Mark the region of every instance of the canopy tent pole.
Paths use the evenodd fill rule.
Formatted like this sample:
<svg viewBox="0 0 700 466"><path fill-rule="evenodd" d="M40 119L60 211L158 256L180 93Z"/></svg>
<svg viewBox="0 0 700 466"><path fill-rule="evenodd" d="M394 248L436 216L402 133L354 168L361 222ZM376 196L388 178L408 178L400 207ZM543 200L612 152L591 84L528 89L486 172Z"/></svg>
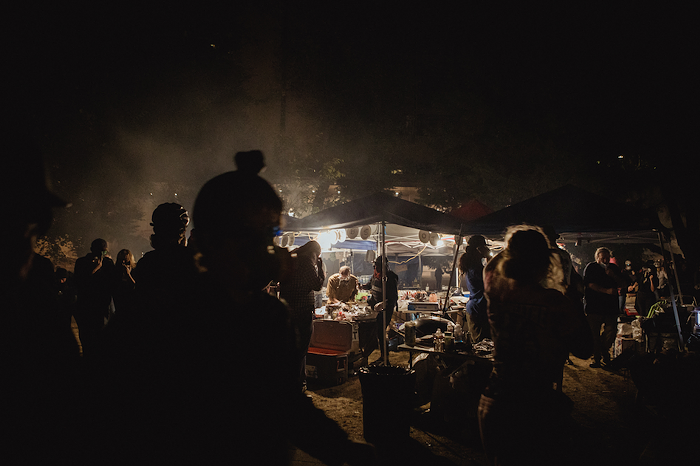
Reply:
<svg viewBox="0 0 700 466"><path fill-rule="evenodd" d="M675 266L675 261L673 261L673 257L672 246L670 240L668 242L669 247L668 249L672 259L668 263L674 274L680 302L681 305L685 305L683 298L683 295L680 283L678 272ZM659 239L661 244L661 248L662 256L665 263L666 261L665 248L661 231L657 230L657 234L659 235Z"/></svg>
<svg viewBox="0 0 700 466"><path fill-rule="evenodd" d="M422 254L418 254L418 263L419 261L418 270L418 285L419 289L422 289L422 279L423 269Z"/></svg>
<svg viewBox="0 0 700 466"><path fill-rule="evenodd" d="M388 366L388 356L386 336L386 331L387 323L386 318L387 314L386 310L387 298L386 294L387 276L388 260L386 256L386 221L381 221L381 231L380 235L381 243L381 253L382 258L381 262L382 268L382 311L383 315L382 320L383 324L381 329L384 360L383 359L384 366Z"/></svg>
<svg viewBox="0 0 700 466"><path fill-rule="evenodd" d="M442 315L444 319L447 312L449 305L450 294L453 282L454 282L456 266L460 248L463 240L462 233L462 229L460 226L460 232L455 242L455 248L451 272L446 295L445 300L443 304Z"/></svg>
<svg viewBox="0 0 700 466"><path fill-rule="evenodd" d="M679 351L683 353L685 344L683 339L680 321L675 296L673 289L673 285L669 282L669 287L670 297L674 314L678 336L678 341ZM666 260L663 237L661 231L657 231L659 239L661 246L661 250L664 261Z"/></svg>

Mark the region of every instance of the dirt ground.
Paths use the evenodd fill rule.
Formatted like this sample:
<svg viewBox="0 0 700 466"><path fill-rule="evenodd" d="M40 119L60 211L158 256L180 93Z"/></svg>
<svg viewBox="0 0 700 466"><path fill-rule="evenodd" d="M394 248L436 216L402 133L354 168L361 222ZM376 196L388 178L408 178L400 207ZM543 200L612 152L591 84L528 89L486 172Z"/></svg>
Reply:
<svg viewBox="0 0 700 466"><path fill-rule="evenodd" d="M615 370L595 369L589 367L590 361L571 357L573 364L564 367L563 391L574 403L571 419L571 447L574 459L570 464L585 465L630 465L695 464L696 457L692 452L697 438L686 421L692 418L691 403L688 404L688 416L666 416L637 398L637 390L626 369ZM487 465L481 446L475 416L469 414L434 415L428 403L412 411L410 437L394 445L378 447L381 464L442 465ZM346 431L351 439L363 441L363 409L361 385L358 375L353 375L343 385L332 387L310 387L308 392L316 405L322 409ZM294 465L320 465L321 463L302 452L296 450L293 461ZM391 352L389 357L392 365L408 367L408 353ZM368 360L378 359L379 354L377 350ZM690 403L694 398L693 394L688 394Z"/></svg>

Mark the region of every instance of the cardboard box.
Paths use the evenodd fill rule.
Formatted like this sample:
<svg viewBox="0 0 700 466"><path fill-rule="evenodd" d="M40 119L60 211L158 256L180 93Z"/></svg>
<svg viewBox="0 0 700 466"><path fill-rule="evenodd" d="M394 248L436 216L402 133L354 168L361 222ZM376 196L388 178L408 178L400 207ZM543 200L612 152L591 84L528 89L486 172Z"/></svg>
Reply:
<svg viewBox="0 0 700 466"><path fill-rule="evenodd" d="M342 384L348 380L348 353L329 349L310 347L306 357L306 372L307 380L314 380L321 384L333 386Z"/></svg>
<svg viewBox="0 0 700 466"><path fill-rule="evenodd" d="M625 351L630 350L639 353L643 352L643 348L642 343L638 342L633 338L623 337L619 335L616 338L613 350L613 357L615 358L621 355Z"/></svg>

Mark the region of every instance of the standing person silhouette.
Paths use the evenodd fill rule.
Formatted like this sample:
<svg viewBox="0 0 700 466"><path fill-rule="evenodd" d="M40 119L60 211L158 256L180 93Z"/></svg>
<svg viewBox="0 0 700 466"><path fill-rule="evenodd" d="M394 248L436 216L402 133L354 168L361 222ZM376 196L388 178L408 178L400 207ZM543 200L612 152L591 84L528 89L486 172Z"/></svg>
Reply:
<svg viewBox="0 0 700 466"><path fill-rule="evenodd" d="M149 239L154 250L147 252L138 262L138 267L134 272L136 287L139 291L160 292L165 299L187 284L198 272L194 257L194 251L187 247L186 230L190 222L189 213L183 206L177 203L162 203L153 211L151 224L154 232Z"/></svg>
<svg viewBox="0 0 700 466"><path fill-rule="evenodd" d="M378 346L380 350L380 358L371 364L383 365L385 357L384 341L385 339L386 326L390 325L391 320L398 303L398 275L389 269L388 264L388 260L379 255L375 260L374 265L374 271L371 280L366 284L361 286L362 289L369 289L371 294L367 303L379 312L376 318L376 337L373 333L368 339L368 344L363 351L363 357L367 358L374 350ZM386 266L386 309L381 308L384 299L382 286L383 266Z"/></svg>
<svg viewBox="0 0 700 466"><path fill-rule="evenodd" d="M136 283L133 276L136 266L136 262L133 255L129 249L121 249L117 255L115 266L115 272L113 280L113 299L116 314L121 313L128 313L133 311L135 296L135 289Z"/></svg>
<svg viewBox="0 0 700 466"><path fill-rule="evenodd" d="M290 309L292 326L294 330L299 354L299 383L302 390L306 389L306 377L305 373L306 361L306 356L311 339L313 319L315 308L315 302L314 291L320 291L325 278L321 256L322 248L318 242L313 240L292 251L291 258L291 264L292 268L279 283L280 289L280 298L286 302Z"/></svg>
<svg viewBox="0 0 700 466"><path fill-rule="evenodd" d="M490 258L490 250L486 242L486 238L481 235L473 235L467 242L467 247L464 254L460 257L459 264L460 271L463 275L466 286L470 293L469 300L466 305L466 317L467 329L473 342L477 343L491 337L487 314L487 303L484 294L484 285L483 278L484 262Z"/></svg>
<svg viewBox="0 0 700 466"><path fill-rule="evenodd" d="M76 409L74 396L77 390L79 351L68 320L60 304L53 266L50 260L36 253L36 241L48 232L53 220L53 209L68 205L52 192L48 183L40 150L31 143L35 139L19 130L7 132L3 147L3 168L0 172L0 194L6 202L3 212L4 265L0 269L0 422L0 450L3 464L56 464L69 457L73 447L74 433L78 424L75 419Z"/></svg>
<svg viewBox="0 0 700 466"><path fill-rule="evenodd" d="M110 306L112 302L112 286L114 274L114 263L109 255L107 242L99 237L91 243L90 252L86 255L76 260L74 272L77 298L75 315L84 357L91 357L99 341L103 327L110 314Z"/></svg>
<svg viewBox="0 0 700 466"><path fill-rule="evenodd" d="M560 385L563 366L570 352L579 357L588 357L590 335L583 317L560 291L542 286L550 276L557 276L561 273L559 260L553 261L548 241L539 228L528 226L510 227L506 237L507 248L488 263L484 271L485 294L488 301L488 314L494 345L494 366L488 383L480 402L478 414L482 441L490 464L506 466L527 463L542 465L567 464L560 455L565 453L562 437L567 405L565 395L554 389L554 383Z"/></svg>
<svg viewBox="0 0 700 466"><path fill-rule="evenodd" d="M611 251L603 246L595 251L595 261L590 263L585 267L583 278L585 289L585 310L587 318L593 337L593 356L594 360L589 366L593 368L602 368L601 361L605 364L609 364L611 360L610 349L614 342L617 331L617 319L620 312L618 294L618 289L625 286L624 278L619 268L614 264L610 263Z"/></svg>

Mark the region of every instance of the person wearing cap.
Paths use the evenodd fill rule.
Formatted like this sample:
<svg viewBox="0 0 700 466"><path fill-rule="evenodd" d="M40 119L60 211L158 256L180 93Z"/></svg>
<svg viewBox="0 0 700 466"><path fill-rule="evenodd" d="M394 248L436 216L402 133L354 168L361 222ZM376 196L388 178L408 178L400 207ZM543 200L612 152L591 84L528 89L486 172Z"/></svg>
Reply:
<svg viewBox="0 0 700 466"><path fill-rule="evenodd" d="M484 285L483 278L484 262L492 256L484 235L473 235L467 242L467 247L464 254L460 257L459 264L460 271L463 275L466 286L470 293L469 299L466 305L466 324L472 340L475 344L490 337L490 327L487 314L488 305L484 293Z"/></svg>
<svg viewBox="0 0 700 466"><path fill-rule="evenodd" d="M177 203L162 203L153 211L151 224L154 232L151 236L151 244L154 250L147 252L138 262L138 267L134 269L133 275L138 293L157 291L163 293L169 291L176 291L189 283L198 272L194 257L194 251L187 247L186 229L190 221L188 211L181 205Z"/></svg>
<svg viewBox="0 0 700 466"><path fill-rule="evenodd" d="M142 464L289 464L289 442L328 464L372 464L373 451L368 445L351 442L344 431L298 389L298 354L288 306L264 291L265 286L279 275L281 258L273 240L279 230L283 205L275 191L255 170L241 164L238 170L224 173L207 181L197 195L193 210L201 273L179 291L177 300L163 303L158 300L142 302L145 314L138 326L123 326L112 329L97 376L110 404L95 437L94 463L127 464L137 459Z"/></svg>

